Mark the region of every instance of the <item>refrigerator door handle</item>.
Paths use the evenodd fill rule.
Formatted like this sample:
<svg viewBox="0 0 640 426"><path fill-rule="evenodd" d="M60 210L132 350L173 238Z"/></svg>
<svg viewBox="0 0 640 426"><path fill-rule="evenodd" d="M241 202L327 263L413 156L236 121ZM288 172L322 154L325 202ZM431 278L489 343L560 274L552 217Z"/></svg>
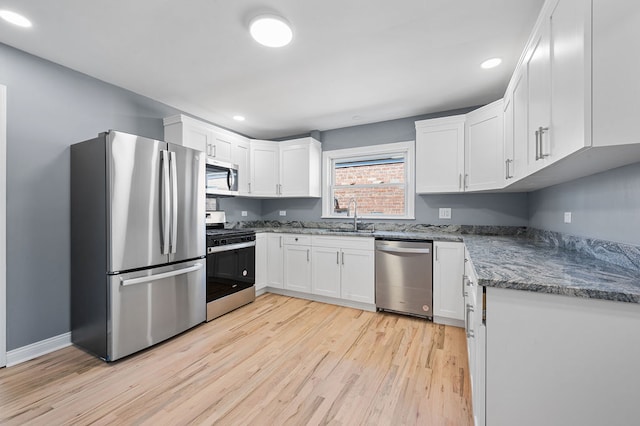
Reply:
<svg viewBox="0 0 640 426"><path fill-rule="evenodd" d="M145 283L152 281L159 280L171 277L185 274L196 271L202 268L203 265L201 263L197 263L189 267L163 273L146 276L142 277L127 279L120 278L121 280L121 286L126 286L138 284Z"/></svg>
<svg viewBox="0 0 640 426"><path fill-rule="evenodd" d="M163 149L161 152L162 169L161 190L161 225L162 229L161 240L162 238L161 245L162 254L169 254L170 250L169 244L170 226L170 195L169 156L169 152Z"/></svg>
<svg viewBox="0 0 640 426"><path fill-rule="evenodd" d="M171 217L171 232L170 253L176 253L177 239L178 217L178 193L177 176L176 153L172 151L170 152L171 174L171 187L172 191L171 202L172 206Z"/></svg>

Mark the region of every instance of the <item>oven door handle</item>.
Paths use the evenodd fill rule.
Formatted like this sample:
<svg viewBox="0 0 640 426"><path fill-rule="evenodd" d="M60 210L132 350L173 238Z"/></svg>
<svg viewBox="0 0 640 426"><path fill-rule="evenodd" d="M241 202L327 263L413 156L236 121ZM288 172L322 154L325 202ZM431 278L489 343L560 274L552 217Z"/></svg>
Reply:
<svg viewBox="0 0 640 426"><path fill-rule="evenodd" d="M210 254L233 250L247 248L255 246L255 241L249 241L251 242L246 242L234 244L225 245L212 247L207 247L207 254Z"/></svg>
<svg viewBox="0 0 640 426"><path fill-rule="evenodd" d="M201 263L197 263L189 267L167 272L140 277L136 278L126 279L121 278L121 286L126 286L138 284L145 283L152 281L159 280L179 275L181 275L196 271L202 268L203 265Z"/></svg>

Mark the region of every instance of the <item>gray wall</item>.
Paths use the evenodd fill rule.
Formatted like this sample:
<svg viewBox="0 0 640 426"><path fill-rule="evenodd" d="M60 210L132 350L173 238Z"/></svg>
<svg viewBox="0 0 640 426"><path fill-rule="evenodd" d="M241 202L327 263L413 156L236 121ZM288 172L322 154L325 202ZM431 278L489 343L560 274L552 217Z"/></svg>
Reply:
<svg viewBox="0 0 640 426"><path fill-rule="evenodd" d="M69 144L94 137L100 132L111 128L155 138L163 138L162 118L179 112L159 103L0 44L0 83L7 86L7 332L7 351L66 332L70 330L69 282L70 278L69 203Z"/></svg>
<svg viewBox="0 0 640 426"><path fill-rule="evenodd" d="M640 245L640 162L534 192L529 195L530 215L530 226L536 228L635 245ZM564 224L564 212L572 212L572 224Z"/></svg>
<svg viewBox="0 0 640 426"><path fill-rule="evenodd" d="M443 224L489 225L528 226L528 199L525 193L490 194L417 195L415 201L415 220L402 221L408 223ZM357 126L320 132L323 151L415 140L415 121L425 119L465 113L475 107ZM316 221L321 220L322 207L320 199L276 199L262 201L262 217L268 220L283 220ZM452 207L452 220L437 219L439 207ZM286 211L286 217L278 216L281 209Z"/></svg>

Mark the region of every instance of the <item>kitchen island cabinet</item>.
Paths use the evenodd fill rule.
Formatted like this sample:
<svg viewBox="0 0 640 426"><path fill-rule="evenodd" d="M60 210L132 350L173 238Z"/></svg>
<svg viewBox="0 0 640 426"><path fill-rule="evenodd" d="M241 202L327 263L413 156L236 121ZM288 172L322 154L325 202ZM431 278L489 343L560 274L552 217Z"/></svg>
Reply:
<svg viewBox="0 0 640 426"><path fill-rule="evenodd" d="M494 426L581 425L630 425L637 416L637 401L640 394L640 339L637 334L640 327L640 305L636 304L488 287L486 312L486 424Z"/></svg>

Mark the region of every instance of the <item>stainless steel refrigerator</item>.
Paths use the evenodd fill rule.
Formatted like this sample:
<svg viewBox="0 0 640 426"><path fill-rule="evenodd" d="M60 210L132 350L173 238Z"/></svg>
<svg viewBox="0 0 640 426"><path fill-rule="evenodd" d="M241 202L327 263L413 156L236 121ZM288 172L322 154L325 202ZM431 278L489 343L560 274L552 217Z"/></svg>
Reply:
<svg viewBox="0 0 640 426"><path fill-rule="evenodd" d="M205 321L206 312L205 168L205 153L185 147L116 131L108 131L91 140L71 145L71 323L73 343L107 361L113 361L167 339Z"/></svg>

